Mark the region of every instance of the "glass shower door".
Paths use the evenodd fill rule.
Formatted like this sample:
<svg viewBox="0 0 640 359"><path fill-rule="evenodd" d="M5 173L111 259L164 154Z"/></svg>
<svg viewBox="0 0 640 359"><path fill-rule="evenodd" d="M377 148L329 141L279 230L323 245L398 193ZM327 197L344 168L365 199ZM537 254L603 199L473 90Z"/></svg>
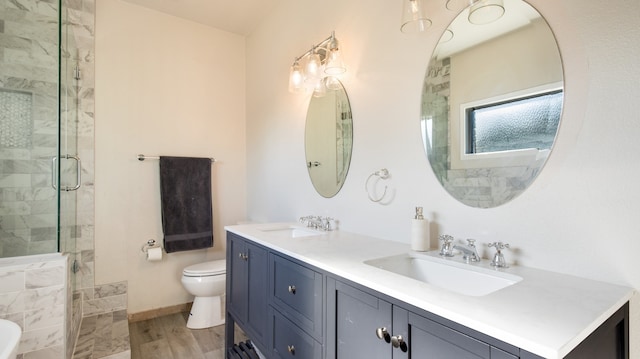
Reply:
<svg viewBox="0 0 640 359"><path fill-rule="evenodd" d="M10 0L0 0L0 54L0 110L0 257L11 257L58 252L58 191L52 188L52 158L57 155L59 144L59 81L60 71L59 50L59 8L57 2L46 2L35 9Z"/></svg>
<svg viewBox="0 0 640 359"><path fill-rule="evenodd" d="M68 13L66 7L62 7L60 12L61 16L60 49L60 95L58 153L55 170L57 174L57 189L59 193L58 212L59 252L68 254L71 259L71 269L74 273L79 269L77 263L76 239L78 235L77 216L78 190L81 185L81 162L78 151L78 83L80 76L78 61L78 53L68 19ZM75 276L71 275L72 290L76 289Z"/></svg>

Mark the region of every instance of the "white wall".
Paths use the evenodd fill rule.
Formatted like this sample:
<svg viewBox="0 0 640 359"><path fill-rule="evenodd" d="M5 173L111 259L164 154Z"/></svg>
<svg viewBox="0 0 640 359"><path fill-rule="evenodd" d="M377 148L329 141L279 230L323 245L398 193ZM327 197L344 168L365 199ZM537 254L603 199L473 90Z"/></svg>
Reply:
<svg viewBox="0 0 640 359"><path fill-rule="evenodd" d="M451 198L434 177L422 149L419 131L420 92L427 62L438 38L455 15L439 7L440 2L432 2L433 25L429 34L421 38L399 33L401 2L381 0L338 0L316 1L284 0L247 40L247 147L248 215L255 221L290 221L307 214L330 215L339 219L342 229L402 242L409 242L410 221L414 206L424 206L426 213L436 224L432 230L432 239L443 232L461 238L472 237L483 243L494 241L510 242L513 249L506 255L521 264L640 288L640 270L637 259L640 248L640 190L638 186L640 163L637 158L640 121L636 101L640 96L640 66L640 29L637 25L640 2L633 0L617 0L602 2L530 0L531 4L543 14L557 37L565 66L565 110L556 146L540 176L526 192L508 204L492 209L472 209ZM343 80L351 101L354 125L354 148L351 168L344 187L336 197L327 200L316 194L307 175L304 153L304 123L309 96L287 93L288 70L293 58L334 31L341 42L349 72ZM395 190L394 200L386 206L370 202L363 188L367 175L383 167L388 168L392 176L389 186ZM632 357L640 357L640 302L637 295L632 303Z"/></svg>
<svg viewBox="0 0 640 359"><path fill-rule="evenodd" d="M245 78L245 41L242 37L116 0L97 0L96 36L96 114L96 283L106 283L128 280L128 313L189 302L192 298L184 290L180 282L182 269L187 265L224 257L224 226L244 219L246 211ZM214 234L215 248L167 255L162 262L146 262L140 248L150 238L162 240L159 192L158 161L139 162L135 157L139 152L148 155L168 155L214 157L218 160L212 167Z"/></svg>

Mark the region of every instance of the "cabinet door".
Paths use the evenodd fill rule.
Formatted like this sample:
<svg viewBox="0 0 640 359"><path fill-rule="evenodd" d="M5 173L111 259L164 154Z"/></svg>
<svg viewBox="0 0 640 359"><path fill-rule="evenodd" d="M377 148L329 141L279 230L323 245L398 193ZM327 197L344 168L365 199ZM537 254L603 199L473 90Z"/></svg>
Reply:
<svg viewBox="0 0 640 359"><path fill-rule="evenodd" d="M408 320L410 337L408 340L409 352L411 358L445 358L468 359L491 359L491 347L487 344L443 325L410 312L409 311Z"/></svg>
<svg viewBox="0 0 640 359"><path fill-rule="evenodd" d="M227 310L233 314L236 321L242 324L246 323L248 312L248 266L245 257L246 253L245 244L245 240L231 233L227 233L227 259L228 263L227 280Z"/></svg>
<svg viewBox="0 0 640 359"><path fill-rule="evenodd" d="M268 322L268 315L267 311L268 305L267 297L268 293L268 253L266 249L251 244L247 242L246 247L247 260L246 263L248 267L247 291L247 309L246 324L249 332L253 335L252 340L262 343L266 343L265 338Z"/></svg>
<svg viewBox="0 0 640 359"><path fill-rule="evenodd" d="M268 291L268 253L266 249L250 243L243 238L228 232L227 239L227 262L228 267L227 276L227 311L231 313L233 318L253 341L260 345L265 343L265 335L268 323L268 315L267 311L268 305L267 297Z"/></svg>
<svg viewBox="0 0 640 359"><path fill-rule="evenodd" d="M379 339L377 335L377 329L385 328L390 338L392 331L392 308L391 304L376 297L330 278L327 282L327 307L328 315L327 328L327 358L344 359L364 358L371 359L389 359L392 355L392 346L384 339Z"/></svg>

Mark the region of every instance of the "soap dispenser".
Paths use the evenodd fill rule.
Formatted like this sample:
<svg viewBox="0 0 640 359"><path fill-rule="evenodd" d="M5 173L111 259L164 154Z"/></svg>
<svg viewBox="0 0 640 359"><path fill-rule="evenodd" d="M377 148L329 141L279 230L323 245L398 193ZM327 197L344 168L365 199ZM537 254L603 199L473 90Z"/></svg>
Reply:
<svg viewBox="0 0 640 359"><path fill-rule="evenodd" d="M423 207L415 207L415 216L412 220L411 233L411 246L412 250L417 251L425 251L429 250L430 243L429 238L429 224L428 220L424 218L423 213Z"/></svg>

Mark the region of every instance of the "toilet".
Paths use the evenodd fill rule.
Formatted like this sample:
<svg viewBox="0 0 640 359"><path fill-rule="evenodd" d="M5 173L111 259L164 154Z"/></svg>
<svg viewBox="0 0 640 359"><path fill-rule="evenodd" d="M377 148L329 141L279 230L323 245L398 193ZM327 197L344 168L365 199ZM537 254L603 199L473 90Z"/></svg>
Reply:
<svg viewBox="0 0 640 359"><path fill-rule="evenodd" d="M181 281L185 289L191 294L195 296L189 317L187 323L187 327L193 329L201 329L224 324L225 320L222 311L222 297L225 293L225 286L226 264L226 260L216 260L188 266L184 268Z"/></svg>

